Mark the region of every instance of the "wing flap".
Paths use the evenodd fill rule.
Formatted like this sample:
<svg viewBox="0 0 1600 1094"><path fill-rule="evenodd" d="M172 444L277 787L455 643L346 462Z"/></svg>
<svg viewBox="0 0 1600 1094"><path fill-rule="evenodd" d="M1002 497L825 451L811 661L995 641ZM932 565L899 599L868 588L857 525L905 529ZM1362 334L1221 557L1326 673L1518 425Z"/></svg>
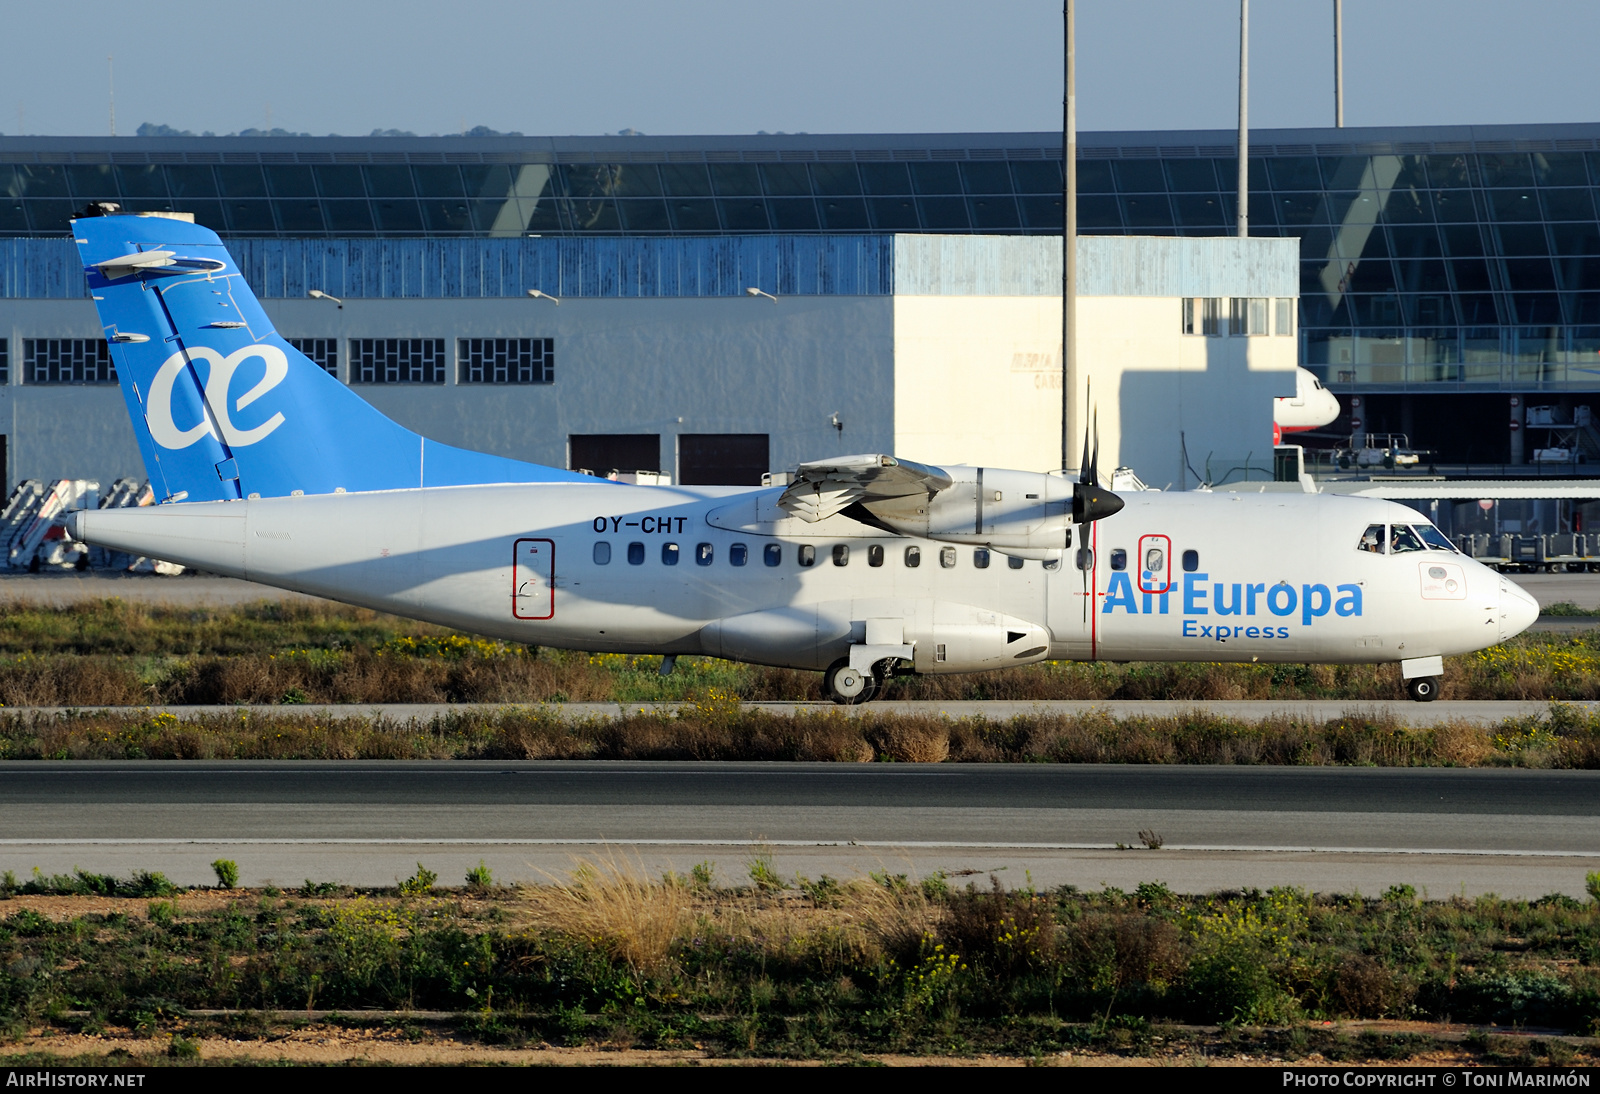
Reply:
<svg viewBox="0 0 1600 1094"><path fill-rule="evenodd" d="M942 469L881 454L866 454L802 463L797 467L795 480L778 499L778 506L802 520L812 523L828 518L859 502L870 503L920 495L928 498L952 485L952 477Z"/></svg>

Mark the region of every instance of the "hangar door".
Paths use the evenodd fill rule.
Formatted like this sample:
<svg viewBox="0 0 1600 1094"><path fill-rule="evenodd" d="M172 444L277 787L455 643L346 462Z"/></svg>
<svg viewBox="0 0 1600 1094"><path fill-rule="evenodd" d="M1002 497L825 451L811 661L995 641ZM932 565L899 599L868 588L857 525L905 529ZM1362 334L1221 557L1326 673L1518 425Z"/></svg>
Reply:
<svg viewBox="0 0 1600 1094"><path fill-rule="evenodd" d="M603 477L612 472L633 472L637 471L660 472L660 434L621 434L577 435L569 435L569 469L586 471Z"/></svg>
<svg viewBox="0 0 1600 1094"><path fill-rule="evenodd" d="M769 434L681 434L678 438L678 462L679 482L685 485L721 485L760 486L763 474L769 470Z"/></svg>

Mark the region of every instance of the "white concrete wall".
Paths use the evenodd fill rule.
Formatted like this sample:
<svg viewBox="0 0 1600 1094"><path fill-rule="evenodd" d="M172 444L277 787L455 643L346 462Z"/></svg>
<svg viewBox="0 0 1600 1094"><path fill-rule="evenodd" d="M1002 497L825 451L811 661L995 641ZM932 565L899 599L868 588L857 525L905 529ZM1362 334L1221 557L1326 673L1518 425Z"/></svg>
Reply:
<svg viewBox="0 0 1600 1094"><path fill-rule="evenodd" d="M1060 363L1061 306L1059 297L897 296L894 302L894 453L920 462L955 463L1045 471L1060 467L1061 380Z"/></svg>
<svg viewBox="0 0 1600 1094"><path fill-rule="evenodd" d="M1294 392L1298 341L1291 335L1212 337L1182 334L1181 297L1080 297L1078 308L1078 360L1099 411L1102 473L1120 465L1130 466L1150 486L1194 487L1202 479L1220 480L1229 468L1248 464L1271 477L1273 399ZM1183 470L1181 453L1186 447L1192 474Z"/></svg>

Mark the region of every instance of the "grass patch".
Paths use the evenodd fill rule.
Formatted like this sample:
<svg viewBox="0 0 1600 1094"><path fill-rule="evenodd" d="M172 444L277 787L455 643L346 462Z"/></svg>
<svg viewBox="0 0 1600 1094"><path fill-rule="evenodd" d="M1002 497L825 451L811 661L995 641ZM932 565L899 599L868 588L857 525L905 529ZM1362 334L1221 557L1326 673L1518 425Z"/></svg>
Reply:
<svg viewBox="0 0 1600 1094"><path fill-rule="evenodd" d="M647 878L624 863L598 861L545 885L396 894L395 889L313 899L246 893L219 899L202 892L90 915L73 910L70 896L0 902L0 944L8 974L0 984L0 1027L14 1040L31 1030L132 1031L186 1060L205 1037L268 1038L296 1011L302 1025L394 1028L411 1041L448 1036L480 1043L671 1049L699 1046L716 1056L848 1059L874 1053L961 1055L984 1052L1038 1059L1076 1050L1144 1057L1217 1051L1327 1060L1401 1060L1442 1048L1436 1036L1310 1026L1328 1020L1401 1019L1476 1023L1485 1033L1457 1050L1482 1061L1530 1058L1594 1063L1594 1044L1569 1037L1594 1034L1600 1017L1600 973L1594 948L1600 905L1563 898L1418 900L1412 894L1313 896L1292 888L1183 896L1154 881L1131 893L1027 890L863 879L787 888L712 889ZM1538 1044L1488 1035L1492 1025L1551 1031ZM441 1012L427 1021L396 1013Z"/></svg>
<svg viewBox="0 0 1600 1094"><path fill-rule="evenodd" d="M1448 720L1429 726L1409 726L1392 715L1353 710L1327 721L1279 715L1247 720L1198 711L1116 718L1102 711L1027 714L1000 720L828 709L779 714L723 701L705 701L628 713L614 719L566 719L559 707L462 708L424 719L299 712L295 709L206 713L189 719L140 709L0 713L0 760L53 759L532 759L883 762L1228 764L1600 768L1600 714L1572 704L1552 703L1543 714L1484 725ZM1146 845L1159 845L1159 832L1140 834Z"/></svg>

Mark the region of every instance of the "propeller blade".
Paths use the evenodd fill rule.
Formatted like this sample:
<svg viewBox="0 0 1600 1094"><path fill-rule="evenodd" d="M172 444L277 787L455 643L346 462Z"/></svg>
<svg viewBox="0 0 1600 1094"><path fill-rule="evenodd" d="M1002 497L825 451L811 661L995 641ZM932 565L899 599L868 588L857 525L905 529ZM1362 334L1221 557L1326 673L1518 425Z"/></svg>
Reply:
<svg viewBox="0 0 1600 1094"><path fill-rule="evenodd" d="M1083 453L1080 462L1080 472L1079 483L1089 483L1089 469L1091 456L1090 449L1090 432L1086 423L1083 446ZM1085 389L1085 406L1090 405L1090 381L1086 378Z"/></svg>
<svg viewBox="0 0 1600 1094"><path fill-rule="evenodd" d="M1093 452L1089 464L1089 476L1087 481L1095 485L1099 485L1098 464L1099 445L1098 430L1098 420L1097 407L1093 411Z"/></svg>

